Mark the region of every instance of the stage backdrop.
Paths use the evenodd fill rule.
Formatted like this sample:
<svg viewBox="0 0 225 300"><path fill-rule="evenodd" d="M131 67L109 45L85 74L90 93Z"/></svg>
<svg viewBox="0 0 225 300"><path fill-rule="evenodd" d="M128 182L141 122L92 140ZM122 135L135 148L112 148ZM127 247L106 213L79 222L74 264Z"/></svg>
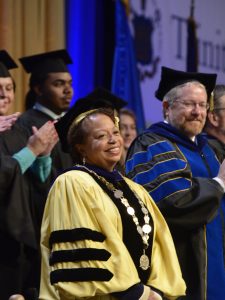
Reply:
<svg viewBox="0 0 225 300"><path fill-rule="evenodd" d="M18 65L19 68L11 71L16 83L16 100L11 112L20 111L24 111L24 101L25 95L28 89L28 80L29 76L23 69L18 59L19 57L65 48L65 15L64 10L65 4L65 0L0 0L0 49L6 49L14 59Z"/></svg>
<svg viewBox="0 0 225 300"><path fill-rule="evenodd" d="M75 91L74 100L84 95L97 85L102 85L108 88L111 74L111 68L113 53L114 32L113 7L117 0L0 0L0 48L8 50L20 67L13 72L17 85L16 102L13 110L23 110L24 96L28 88L27 81L28 76L24 73L18 60L20 56L35 54L39 52L54 50L67 47L75 63L74 83ZM135 100L142 98L136 105L143 106L144 117L146 125L156 121L162 120L161 105L159 101L155 99L154 94L157 87L160 75L160 70L162 65L186 71L187 27L187 20L190 14L191 0L130 0L129 19L129 27L134 40L137 65L141 91L141 97L134 97ZM225 31L224 22L225 0L195 0L194 18L197 23L197 32L199 56L198 70L202 72L218 72L218 83L225 83Z"/></svg>
<svg viewBox="0 0 225 300"><path fill-rule="evenodd" d="M161 104L154 96L160 77L161 65L185 71L186 67L187 43L187 20L190 14L191 0L148 0L144 1L138 0L130 0L130 11L129 13L130 29L134 38L136 56L141 88L142 99L146 122L147 125L153 122L162 120ZM197 24L198 54L198 71L203 72L210 72L218 74L218 83L225 83L225 31L224 22L225 0L196 0L194 10L194 18Z"/></svg>

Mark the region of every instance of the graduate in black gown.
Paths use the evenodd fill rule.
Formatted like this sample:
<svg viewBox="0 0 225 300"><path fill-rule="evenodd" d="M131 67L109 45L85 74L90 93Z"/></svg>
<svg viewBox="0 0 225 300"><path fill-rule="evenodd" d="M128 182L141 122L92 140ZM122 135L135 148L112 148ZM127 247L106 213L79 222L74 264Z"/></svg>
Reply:
<svg viewBox="0 0 225 300"><path fill-rule="evenodd" d="M3 132L0 137L0 145L2 154L12 156L26 146L28 139L33 133L33 126L38 129L48 122L54 122L64 114L69 107L73 94L72 83L72 79L66 64L73 63L65 50L59 50L38 55L21 58L20 60L27 72L31 73L30 80L30 90L28 94L34 102L34 106L22 114L10 131ZM42 158L45 162L45 169L41 168L38 164L33 168L28 168L23 176L21 185L23 189L23 200L24 205L21 205L21 214L29 219L33 226L27 226L33 228L31 236L32 241L20 244L17 250L14 246L9 248L13 251L10 260L23 256L27 262L27 281L21 282L20 286L21 292L35 295L39 285L39 266L39 235L42 215L48 191L55 177L66 168L71 167L72 161L69 154L64 153L61 149L61 144L57 143L51 152L50 156ZM14 183L13 189L19 188L18 184ZM27 205L29 210L22 211Z"/></svg>

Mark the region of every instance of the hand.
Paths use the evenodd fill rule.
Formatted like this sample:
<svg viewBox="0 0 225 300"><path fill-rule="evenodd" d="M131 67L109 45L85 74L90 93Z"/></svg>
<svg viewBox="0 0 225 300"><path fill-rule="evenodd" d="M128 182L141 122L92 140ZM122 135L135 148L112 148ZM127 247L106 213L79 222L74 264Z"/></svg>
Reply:
<svg viewBox="0 0 225 300"><path fill-rule="evenodd" d="M16 113L6 116L0 116L0 132L3 132L10 129L12 126L14 124L21 113L17 112Z"/></svg>
<svg viewBox="0 0 225 300"><path fill-rule="evenodd" d="M25 299L22 295L18 294L13 294L15 295L10 296L9 300L25 300Z"/></svg>
<svg viewBox="0 0 225 300"><path fill-rule="evenodd" d="M44 155L47 155L51 153L52 150L56 144L59 140L58 134L55 128L55 126L53 126L53 133L50 140L49 139L49 144L45 151L46 152L42 154ZM52 120L52 124L54 125L57 121L58 120L54 120L53 122Z"/></svg>
<svg viewBox="0 0 225 300"><path fill-rule="evenodd" d="M55 126L54 129L51 136L50 136L48 145L43 153L40 154L43 155L49 155L54 147L57 143L59 140L59 139L58 135L55 129Z"/></svg>
<svg viewBox="0 0 225 300"><path fill-rule="evenodd" d="M217 177L221 179L223 182L225 186L225 159L220 166L220 167Z"/></svg>
<svg viewBox="0 0 225 300"><path fill-rule="evenodd" d="M50 153L57 142L58 140L58 136L54 126L53 122L50 121L46 123L43 126L38 129L34 126L32 127L33 135L31 136L30 137L28 141L27 146L36 156L42 155L46 155L50 154Z"/></svg>
<svg viewBox="0 0 225 300"><path fill-rule="evenodd" d="M144 285L144 290L142 296L138 299L141 300L162 300L162 298L158 293L154 291L148 286Z"/></svg>
<svg viewBox="0 0 225 300"><path fill-rule="evenodd" d="M162 300L162 297L156 292L152 290L151 290L148 300Z"/></svg>

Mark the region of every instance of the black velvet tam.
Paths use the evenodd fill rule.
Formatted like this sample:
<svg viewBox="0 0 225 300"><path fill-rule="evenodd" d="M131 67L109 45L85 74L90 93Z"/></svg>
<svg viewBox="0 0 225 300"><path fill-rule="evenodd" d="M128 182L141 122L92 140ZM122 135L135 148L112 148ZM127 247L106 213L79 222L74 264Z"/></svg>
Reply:
<svg viewBox="0 0 225 300"><path fill-rule="evenodd" d="M11 74L9 72L10 69L13 69L18 67L14 60L11 57L6 50L0 50L0 77L11 77Z"/></svg>
<svg viewBox="0 0 225 300"><path fill-rule="evenodd" d="M84 113L94 109L103 108L110 108L114 109L118 111L127 104L127 102L113 94L104 88L99 87L85 97L78 99L75 103L70 109L55 125L57 131L60 139L62 143L64 151L68 151L67 138L67 134L70 127L74 120L79 116Z"/></svg>
<svg viewBox="0 0 225 300"><path fill-rule="evenodd" d="M168 68L164 66L162 66L161 71L161 80L160 80L158 88L155 93L156 98L162 101L165 95L173 88L187 82L193 81L197 81L203 84L206 88L207 93L209 98L214 88L215 87L217 74L211 73L188 72L185 72Z"/></svg>
<svg viewBox="0 0 225 300"><path fill-rule="evenodd" d="M60 72L69 72L67 65L72 64L72 60L69 54L66 49L62 49L60 50L52 51L34 55L23 57L19 59L23 67L27 73L36 74L40 73L43 74L53 73Z"/></svg>

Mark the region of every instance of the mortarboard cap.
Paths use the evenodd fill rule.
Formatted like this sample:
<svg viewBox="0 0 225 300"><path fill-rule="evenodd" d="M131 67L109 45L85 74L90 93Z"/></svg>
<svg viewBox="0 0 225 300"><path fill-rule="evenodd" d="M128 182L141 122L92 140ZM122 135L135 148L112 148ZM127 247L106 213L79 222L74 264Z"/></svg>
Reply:
<svg viewBox="0 0 225 300"><path fill-rule="evenodd" d="M67 136L69 129L71 125L74 121L76 119L84 113L90 111L94 109L103 108L110 108L114 109L118 111L127 104L127 102L105 89L99 87L85 97L78 99L75 103L69 110L55 125L57 131L62 145L63 150L66 152L68 151Z"/></svg>
<svg viewBox="0 0 225 300"><path fill-rule="evenodd" d="M173 88L187 82L195 80L203 84L205 87L209 98L215 86L217 74L209 73L189 72L185 72L172 69L163 66L161 69L161 79L157 90L155 93L156 98L162 101L165 95Z"/></svg>
<svg viewBox="0 0 225 300"><path fill-rule="evenodd" d="M53 73L60 72L69 72L67 65L72 64L72 60L69 54L68 53L65 49L60 49L62 50L59 50L48 52L43 53L30 56L23 57L19 59L23 67L27 73L36 74L47 74L53 72Z"/></svg>
<svg viewBox="0 0 225 300"><path fill-rule="evenodd" d="M4 50L0 50L0 77L11 77L11 75L8 70L13 69L18 67L17 65L8 53Z"/></svg>

